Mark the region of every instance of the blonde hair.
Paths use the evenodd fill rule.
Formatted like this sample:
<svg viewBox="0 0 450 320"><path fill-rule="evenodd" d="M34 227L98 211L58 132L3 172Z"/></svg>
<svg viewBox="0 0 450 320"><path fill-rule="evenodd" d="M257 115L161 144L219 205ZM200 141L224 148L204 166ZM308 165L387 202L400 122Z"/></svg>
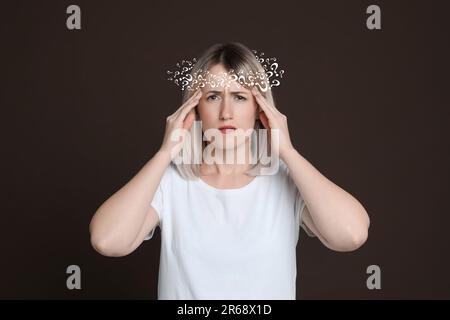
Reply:
<svg viewBox="0 0 450 320"><path fill-rule="evenodd" d="M235 42L211 45L198 59L191 71L191 75L203 70L208 70L212 67L218 64L222 64L227 71L233 70L235 73L244 72L244 74L261 72L265 72L263 67L251 50L241 43ZM260 161L261 155L270 150L270 145L268 145L265 134L260 137L261 133L259 129L265 129L260 119L256 119L254 129L257 135L252 135L251 142L251 146L252 150L258 150L256 157L257 160L255 165L245 173L252 176L260 175L261 168L266 167ZM189 180L197 180L200 176L200 165L191 160L191 164L180 163L175 165L182 177ZM188 152L188 156L193 160L192 154L194 149L203 151L206 141L202 141L201 146L199 141L194 138L191 142L191 148L182 148ZM183 90L182 103L184 103L194 94L195 90ZM274 104L274 100L271 89L261 93L270 103ZM196 117L198 118L197 106L195 107ZM192 125L191 132L192 137L194 134ZM261 146L258 146L259 142L261 142Z"/></svg>

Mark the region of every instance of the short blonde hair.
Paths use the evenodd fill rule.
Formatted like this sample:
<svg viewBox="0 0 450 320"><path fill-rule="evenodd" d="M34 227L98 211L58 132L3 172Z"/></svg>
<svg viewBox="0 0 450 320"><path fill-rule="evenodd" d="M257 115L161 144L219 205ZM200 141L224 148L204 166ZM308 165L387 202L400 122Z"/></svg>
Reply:
<svg viewBox="0 0 450 320"><path fill-rule="evenodd" d="M208 70L218 64L222 64L227 71L233 70L235 73L243 72L247 74L251 72L256 73L266 72L263 67L251 50L241 43L235 42L211 45L197 60L190 73L192 75L202 70ZM252 176L260 175L261 168L266 167L260 161L262 155L271 149L264 134L260 138L261 133L259 129L265 129L260 119L256 119L254 129L256 132L256 138L252 134L251 143L251 148L258 151L256 164L245 173ZM191 164L180 163L175 165L182 177L189 180L197 180L200 176L200 165L191 160ZM198 141L194 138L190 144L191 148L187 151L189 156L193 161L193 149L200 150L202 155L207 141L202 141L200 146ZM182 104L184 103L194 94L195 90L183 90ZM274 98L270 89L260 93L274 105ZM191 136L194 136L193 125L191 131ZM196 116L198 117L197 107L195 107ZM258 145L260 141L262 145Z"/></svg>

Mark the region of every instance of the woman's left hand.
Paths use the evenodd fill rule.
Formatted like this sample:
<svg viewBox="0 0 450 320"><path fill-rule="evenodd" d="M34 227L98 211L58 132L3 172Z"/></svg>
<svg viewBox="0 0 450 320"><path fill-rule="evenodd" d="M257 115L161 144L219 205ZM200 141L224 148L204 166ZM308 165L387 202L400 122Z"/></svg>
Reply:
<svg viewBox="0 0 450 320"><path fill-rule="evenodd" d="M251 91L261 109L262 109L259 113L260 119L264 126L268 131L268 138L271 142L271 129L278 129L279 135L279 149L280 157L284 160L287 153L294 148L291 142L288 127L287 121L287 117L283 114L263 96L257 88L253 87Z"/></svg>

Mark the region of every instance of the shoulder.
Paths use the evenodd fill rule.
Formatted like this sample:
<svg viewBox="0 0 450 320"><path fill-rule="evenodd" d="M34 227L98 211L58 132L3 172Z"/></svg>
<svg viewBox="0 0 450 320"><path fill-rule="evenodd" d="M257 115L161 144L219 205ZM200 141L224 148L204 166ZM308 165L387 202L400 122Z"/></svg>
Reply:
<svg viewBox="0 0 450 320"><path fill-rule="evenodd" d="M161 179L161 184L163 188L165 187L172 181L174 173L176 170L176 168L173 163L170 163L166 168Z"/></svg>
<svg viewBox="0 0 450 320"><path fill-rule="evenodd" d="M288 186L288 188L293 190L294 192L297 188L291 176L290 175L289 168L286 163L282 160L280 159L279 163L279 167L278 174L280 181L281 181Z"/></svg>
<svg viewBox="0 0 450 320"><path fill-rule="evenodd" d="M171 162L166 169L164 173L164 178L167 182L166 183L176 184L179 185L183 185L188 182L188 178L187 180L183 175L183 172L181 172L182 168L180 168L173 162Z"/></svg>
<svg viewBox="0 0 450 320"><path fill-rule="evenodd" d="M277 174L284 177L289 176L289 169L285 162L284 161L280 159L279 162Z"/></svg>
<svg viewBox="0 0 450 320"><path fill-rule="evenodd" d="M273 161L268 165L262 165L257 169L259 169L258 174L262 176L272 176L270 177L284 176L288 172L288 168L284 161L280 159L275 160L277 161Z"/></svg>
<svg viewBox="0 0 450 320"><path fill-rule="evenodd" d="M267 181L271 181L269 182L277 184L280 189L283 185L290 184L290 179L289 171L288 167L283 160L279 159L279 161L275 162L272 163L270 167L265 168L265 173L262 173L261 176L266 177Z"/></svg>

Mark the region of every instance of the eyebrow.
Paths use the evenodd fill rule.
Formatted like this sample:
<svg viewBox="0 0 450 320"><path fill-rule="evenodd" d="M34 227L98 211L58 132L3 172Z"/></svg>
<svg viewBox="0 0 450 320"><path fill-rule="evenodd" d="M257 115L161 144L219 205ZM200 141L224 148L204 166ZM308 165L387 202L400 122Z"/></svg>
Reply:
<svg viewBox="0 0 450 320"><path fill-rule="evenodd" d="M223 92L221 91L213 90L209 90L211 91L206 92L206 94L211 93L219 94ZM247 92L239 91L230 91L230 93L237 94L247 94Z"/></svg>

